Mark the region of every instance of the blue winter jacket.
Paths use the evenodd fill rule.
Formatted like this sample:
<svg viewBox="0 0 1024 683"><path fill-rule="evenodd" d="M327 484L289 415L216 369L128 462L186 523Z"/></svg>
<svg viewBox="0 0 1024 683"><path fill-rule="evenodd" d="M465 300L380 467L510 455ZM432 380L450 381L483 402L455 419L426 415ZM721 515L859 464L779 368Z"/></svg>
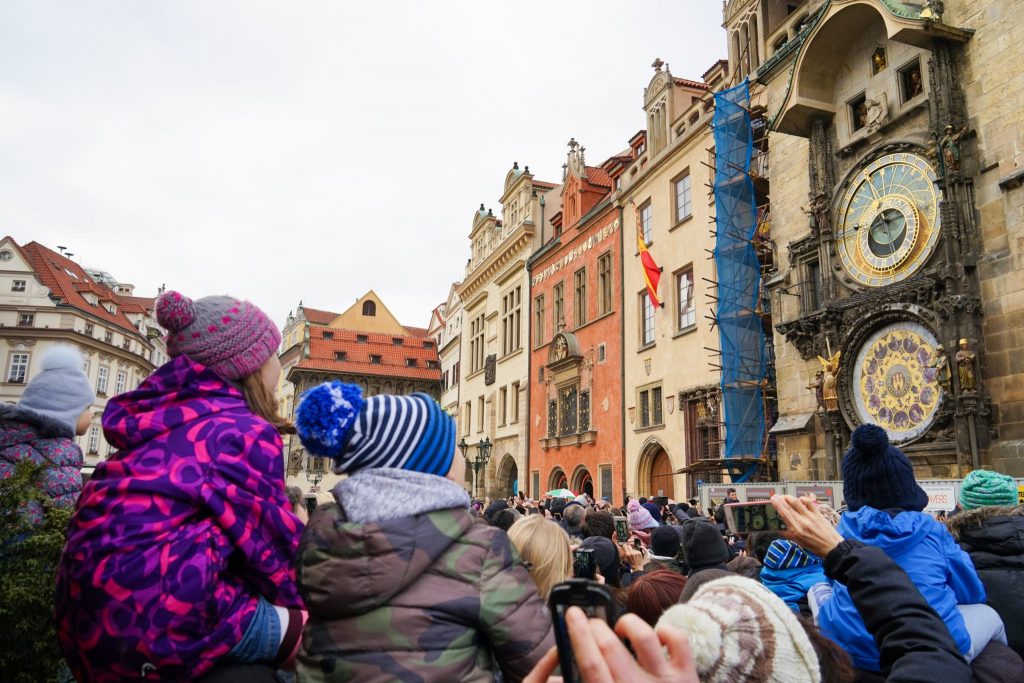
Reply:
<svg viewBox="0 0 1024 683"><path fill-rule="evenodd" d="M805 600L810 587L819 583L828 583L822 564L819 562L806 567L787 569L774 569L766 566L761 569L760 574L761 583L781 599L796 613L800 613L800 602Z"/></svg>
<svg viewBox="0 0 1024 683"><path fill-rule="evenodd" d="M844 537L856 539L868 545L878 547L905 571L926 600L945 623L962 654L970 650L970 638L956 605L985 603L985 590L969 557L956 543L946 528L923 512L903 511L895 515L866 506L843 515L838 530ZM856 667L871 671L880 671L879 653L856 608L846 587L835 582L833 597L823 604L819 616L819 626L822 632L843 647L851 656Z"/></svg>

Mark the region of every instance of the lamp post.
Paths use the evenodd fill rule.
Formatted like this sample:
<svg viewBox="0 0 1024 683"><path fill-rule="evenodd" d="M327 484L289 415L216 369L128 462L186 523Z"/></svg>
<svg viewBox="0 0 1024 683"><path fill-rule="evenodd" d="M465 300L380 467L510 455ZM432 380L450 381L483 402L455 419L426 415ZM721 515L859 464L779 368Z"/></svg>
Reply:
<svg viewBox="0 0 1024 683"><path fill-rule="evenodd" d="M324 465L324 459L307 454L306 459L306 463L304 475L307 481L312 484L310 491L312 493L318 493L318 485L325 475Z"/></svg>
<svg viewBox="0 0 1024 683"><path fill-rule="evenodd" d="M476 499L478 492L478 482L479 472L485 468L489 460L490 454L493 444L486 437L474 445L466 443L465 438L462 438L458 444L459 449L466 462L467 466L471 468L473 473L472 495ZM476 451L475 456L471 459L469 456L469 449L475 447Z"/></svg>

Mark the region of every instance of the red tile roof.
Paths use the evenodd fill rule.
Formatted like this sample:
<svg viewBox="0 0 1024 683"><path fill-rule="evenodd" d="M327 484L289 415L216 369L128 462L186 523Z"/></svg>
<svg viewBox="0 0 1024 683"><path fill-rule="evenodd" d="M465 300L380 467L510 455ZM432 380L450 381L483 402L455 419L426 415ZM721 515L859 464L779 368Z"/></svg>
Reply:
<svg viewBox="0 0 1024 683"><path fill-rule="evenodd" d="M155 307L155 303L156 299L151 297L143 297L127 296L121 295L120 298L124 310L129 313L145 313L152 312Z"/></svg>
<svg viewBox="0 0 1024 683"><path fill-rule="evenodd" d="M539 180L532 180L534 186L546 189L553 189L558 186L557 184Z"/></svg>
<svg viewBox="0 0 1024 683"><path fill-rule="evenodd" d="M724 59L721 59L717 61L702 74L702 79L706 81L709 74L711 74L714 70L720 66L723 70L728 71L728 60Z"/></svg>
<svg viewBox="0 0 1024 683"><path fill-rule="evenodd" d="M406 330L410 332L414 337L423 338L427 338L429 335L429 330L426 328L404 326Z"/></svg>
<svg viewBox="0 0 1024 683"><path fill-rule="evenodd" d="M63 256L36 242L31 242L20 248L44 286L50 289L52 295L61 299L64 303L125 330L140 334L137 328L126 316L126 310L121 297L107 287L96 282L78 264ZM102 305L92 305L82 295L89 292L96 294L100 302L113 302L116 306L116 313L111 313Z"/></svg>
<svg viewBox="0 0 1024 683"><path fill-rule="evenodd" d="M297 363L292 370L310 370L436 381L440 381L441 373L436 345L431 343L427 349L422 338L409 336L397 337L389 334L363 333L357 331L316 327L310 330L310 355ZM371 364L370 355L378 355L382 358L380 364ZM336 360L337 352L345 352L345 360ZM414 359L417 367L409 367L406 359ZM324 339L324 332L333 333L333 339ZM427 361L435 362L435 368L427 368ZM403 340L401 346L394 343L396 338ZM358 337L366 337L366 342L359 342Z"/></svg>
<svg viewBox="0 0 1024 683"><path fill-rule="evenodd" d="M586 169L587 178L591 184L611 188L613 187L613 183L609 175L603 168L587 166Z"/></svg>
<svg viewBox="0 0 1024 683"><path fill-rule="evenodd" d="M316 325L328 325L340 314L332 312L316 309L303 306L303 311L307 321Z"/></svg>
<svg viewBox="0 0 1024 683"><path fill-rule="evenodd" d="M705 90L709 89L708 84L701 81L695 81L676 77L674 80L675 84L680 86L692 88Z"/></svg>

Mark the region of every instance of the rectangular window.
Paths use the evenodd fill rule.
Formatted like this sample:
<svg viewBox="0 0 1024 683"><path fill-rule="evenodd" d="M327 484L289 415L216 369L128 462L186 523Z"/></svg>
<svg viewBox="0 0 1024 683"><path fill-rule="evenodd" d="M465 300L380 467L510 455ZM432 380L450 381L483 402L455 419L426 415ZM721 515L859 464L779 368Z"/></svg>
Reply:
<svg viewBox="0 0 1024 683"><path fill-rule="evenodd" d="M485 400L482 396L478 398L477 405L478 405L477 428L477 432L483 432L485 427L484 415L485 411Z"/></svg>
<svg viewBox="0 0 1024 683"><path fill-rule="evenodd" d="M694 298L694 291L693 270L691 266L676 272L677 324L676 331L685 330L696 325L696 312Z"/></svg>
<svg viewBox="0 0 1024 683"><path fill-rule="evenodd" d="M606 360L606 344L602 343L597 346L597 359L598 363L604 363Z"/></svg>
<svg viewBox="0 0 1024 683"><path fill-rule="evenodd" d="M413 368L417 367L417 360L414 358L408 358L406 359L407 367Z"/></svg>
<svg viewBox="0 0 1024 683"><path fill-rule="evenodd" d="M471 433L472 417L472 401L467 401L464 406L463 427L463 433L466 437Z"/></svg>
<svg viewBox="0 0 1024 683"><path fill-rule="evenodd" d="M105 366L100 366L98 370L97 385L97 393L99 394L106 395L108 384L109 372L109 368Z"/></svg>
<svg viewBox="0 0 1024 683"><path fill-rule="evenodd" d="M499 397L498 414L499 426L505 426L507 423L508 391L506 386L499 389Z"/></svg>
<svg viewBox="0 0 1024 683"><path fill-rule="evenodd" d="M553 315L553 331L556 332L560 329L560 325L565 321L564 316L564 282L560 282L554 286L553 293L554 300Z"/></svg>
<svg viewBox="0 0 1024 683"><path fill-rule="evenodd" d="M916 59L899 70L899 79L901 94L901 101L905 103L923 93L923 81L921 72L920 61Z"/></svg>
<svg viewBox="0 0 1024 683"><path fill-rule="evenodd" d="M403 346L404 342L403 338L395 337L392 340L393 346Z"/></svg>
<svg viewBox="0 0 1024 683"><path fill-rule="evenodd" d="M335 361L345 361L347 358L347 351L334 351L334 357Z"/></svg>
<svg viewBox="0 0 1024 683"><path fill-rule="evenodd" d="M484 332L485 326L485 315L482 313L471 321L470 344L471 368L471 372L476 372L483 369L485 360Z"/></svg>
<svg viewBox="0 0 1024 683"><path fill-rule="evenodd" d="M86 323L84 327L84 333L89 336L92 337L94 333L94 323Z"/></svg>
<svg viewBox="0 0 1024 683"><path fill-rule="evenodd" d="M520 384L519 382L513 382L511 386L511 417L510 422L514 424L519 421Z"/></svg>
<svg viewBox="0 0 1024 683"><path fill-rule="evenodd" d="M357 343L368 343L368 335L362 334L358 334L356 339Z"/></svg>
<svg viewBox="0 0 1024 683"><path fill-rule="evenodd" d="M115 387L115 395L119 395L123 393L126 389L127 385L127 373L123 371L119 371L116 376Z"/></svg>
<svg viewBox="0 0 1024 683"><path fill-rule="evenodd" d="M99 453L100 435L100 428L96 425L92 425L89 430L87 449L89 455L95 455Z"/></svg>
<svg viewBox="0 0 1024 683"><path fill-rule="evenodd" d="M683 175L674 181L675 207L676 221L677 223L689 218L692 214L691 177L688 170Z"/></svg>
<svg viewBox="0 0 1024 683"><path fill-rule="evenodd" d="M545 298L542 294L534 298L534 347L541 347L545 342Z"/></svg>
<svg viewBox="0 0 1024 683"><path fill-rule="evenodd" d="M382 355L372 354L369 357L370 364L379 365L382 363Z"/></svg>
<svg viewBox="0 0 1024 683"><path fill-rule="evenodd" d="M574 272L574 326L578 328L584 325L587 320L587 303L586 298L587 294L586 279L586 269L584 268Z"/></svg>
<svg viewBox="0 0 1024 683"><path fill-rule="evenodd" d="M323 331L322 336L323 340L333 340L334 338L334 333L330 331Z"/></svg>
<svg viewBox="0 0 1024 683"><path fill-rule="evenodd" d="M613 499L613 480L612 467L607 465L599 465L600 477L600 495L611 500Z"/></svg>
<svg viewBox="0 0 1024 683"><path fill-rule="evenodd" d="M646 289L639 294L642 314L640 322L640 343L642 347L653 344L655 340L655 320L654 316L655 310Z"/></svg>
<svg viewBox="0 0 1024 683"><path fill-rule="evenodd" d="M24 384L26 380L30 356L28 353L12 353L10 357L9 370L8 368L7 383L13 383Z"/></svg>
<svg viewBox="0 0 1024 683"><path fill-rule="evenodd" d="M590 391L584 390L579 393L579 423L578 427L580 432L584 432L590 430Z"/></svg>
<svg viewBox="0 0 1024 683"><path fill-rule="evenodd" d="M19 316L19 320L18 325L20 326L31 327L34 323L34 314L30 313L20 313Z"/></svg>
<svg viewBox="0 0 1024 683"><path fill-rule="evenodd" d="M105 331L104 334L104 342L110 344L113 342L113 333L110 331Z"/></svg>
<svg viewBox="0 0 1024 683"><path fill-rule="evenodd" d="M643 390L639 392L639 411L640 415L639 424L641 428L647 427L651 425L650 418L650 394L649 390Z"/></svg>
<svg viewBox="0 0 1024 683"><path fill-rule="evenodd" d="M613 285L612 274L612 254L610 252L600 255L598 261L598 315L604 315L612 310Z"/></svg>
<svg viewBox="0 0 1024 683"><path fill-rule="evenodd" d="M529 495L535 498L539 498L540 480L540 471L533 471L531 479L532 479L532 489L528 495Z"/></svg>
<svg viewBox="0 0 1024 683"><path fill-rule="evenodd" d="M521 346L521 286L517 286L504 295L502 299L502 344L503 356L519 350Z"/></svg>
<svg viewBox="0 0 1024 683"><path fill-rule="evenodd" d="M548 437L554 437L557 435L558 413L558 405L557 401L552 399L548 403Z"/></svg>
<svg viewBox="0 0 1024 683"><path fill-rule="evenodd" d="M692 399L685 402L684 414L686 426L686 439L687 449L686 456L687 464L692 464L699 461L719 458L721 454L720 426L717 417L718 401L712 397L705 397ZM708 473L705 477L705 481L716 483L722 483L722 474Z"/></svg>
<svg viewBox="0 0 1024 683"><path fill-rule="evenodd" d="M653 387L651 390L651 405L652 425L659 425L663 424L663 414L662 387Z"/></svg>
<svg viewBox="0 0 1024 683"><path fill-rule="evenodd" d="M848 112L850 119L850 127L851 133L859 130L863 128L867 125L867 114L866 95L862 93L848 102Z"/></svg>
<svg viewBox="0 0 1024 683"><path fill-rule="evenodd" d="M12 285L11 292L26 292L26 280L13 280Z"/></svg>
<svg viewBox="0 0 1024 683"><path fill-rule="evenodd" d="M639 218L641 231L644 242L649 246L652 242L652 208L649 200L639 208Z"/></svg>
<svg viewBox="0 0 1024 683"><path fill-rule="evenodd" d="M811 313L818 310L822 304L823 296L823 290L820 263L818 259L814 258L805 262L804 269L804 281L802 289L803 313Z"/></svg>

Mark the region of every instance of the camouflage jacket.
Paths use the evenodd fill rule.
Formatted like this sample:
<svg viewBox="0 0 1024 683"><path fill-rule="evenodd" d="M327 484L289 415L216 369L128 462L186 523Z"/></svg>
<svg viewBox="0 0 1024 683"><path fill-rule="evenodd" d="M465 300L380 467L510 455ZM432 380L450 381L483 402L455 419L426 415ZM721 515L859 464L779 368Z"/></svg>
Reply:
<svg viewBox="0 0 1024 683"><path fill-rule="evenodd" d="M364 523L349 522L340 504L322 505L310 522L300 545L298 578L309 612L297 664L298 681L326 682L357 681L364 682L389 681L453 683L457 681L493 681L495 664L500 667L506 681L520 681L553 644L551 618L524 566L502 530L474 521L466 508L447 508L395 519Z"/></svg>

